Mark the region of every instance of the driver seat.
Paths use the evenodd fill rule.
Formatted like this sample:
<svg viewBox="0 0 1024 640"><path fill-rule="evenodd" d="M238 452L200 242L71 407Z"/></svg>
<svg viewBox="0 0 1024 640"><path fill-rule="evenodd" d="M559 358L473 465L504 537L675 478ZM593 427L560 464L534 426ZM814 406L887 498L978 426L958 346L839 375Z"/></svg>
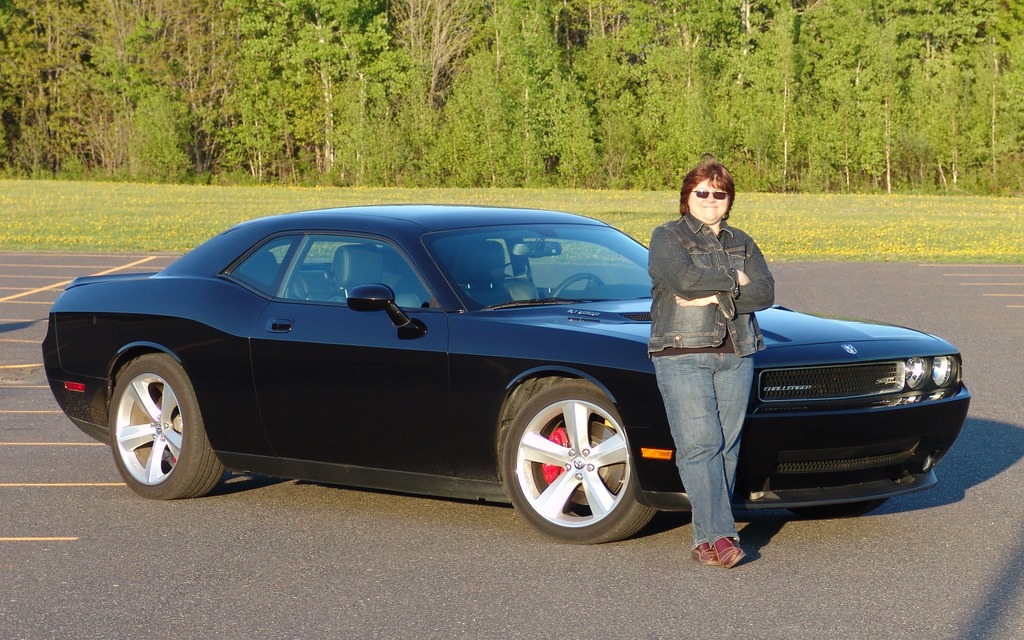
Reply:
<svg viewBox="0 0 1024 640"><path fill-rule="evenodd" d="M475 301L485 306L512 301L509 293L501 284L504 279L505 254L502 245L494 240L482 240L474 239L463 244L459 248L452 274L457 284Z"/></svg>
<svg viewBox="0 0 1024 640"><path fill-rule="evenodd" d="M348 291L357 286L367 284L383 283L383 259L380 251L377 247L367 244L344 245L337 248L333 258L333 273L340 290L342 301L347 297Z"/></svg>

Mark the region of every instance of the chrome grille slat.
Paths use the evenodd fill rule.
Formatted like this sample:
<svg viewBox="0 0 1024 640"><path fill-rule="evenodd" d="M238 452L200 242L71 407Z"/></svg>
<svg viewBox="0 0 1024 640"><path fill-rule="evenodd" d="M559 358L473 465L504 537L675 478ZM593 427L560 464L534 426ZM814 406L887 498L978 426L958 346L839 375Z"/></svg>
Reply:
<svg viewBox="0 0 1024 640"><path fill-rule="evenodd" d="M766 370L760 374L758 395L762 402L789 402L805 400L831 400L872 396L903 391L903 362L882 362L851 365L829 366Z"/></svg>

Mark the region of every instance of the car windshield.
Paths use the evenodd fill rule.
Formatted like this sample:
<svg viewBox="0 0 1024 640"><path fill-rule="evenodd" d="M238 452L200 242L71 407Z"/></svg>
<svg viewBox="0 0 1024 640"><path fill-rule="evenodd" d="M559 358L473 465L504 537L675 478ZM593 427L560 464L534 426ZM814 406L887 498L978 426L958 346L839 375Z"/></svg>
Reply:
<svg viewBox="0 0 1024 640"><path fill-rule="evenodd" d="M566 302L635 299L650 297L651 284L647 269L647 248L614 228L587 225L504 226L429 234L425 239L437 262L468 308L477 308Z"/></svg>

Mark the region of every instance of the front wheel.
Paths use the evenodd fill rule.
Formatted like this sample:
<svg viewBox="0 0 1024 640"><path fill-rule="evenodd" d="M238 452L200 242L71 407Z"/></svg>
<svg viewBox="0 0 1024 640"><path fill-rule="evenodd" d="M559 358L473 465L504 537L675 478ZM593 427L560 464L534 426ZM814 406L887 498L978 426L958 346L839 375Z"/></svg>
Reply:
<svg viewBox="0 0 1024 640"><path fill-rule="evenodd" d="M119 373L112 401L109 428L115 462L122 477L131 489L142 496L153 499L172 499L198 497L206 494L218 483L224 472L224 467L216 457L209 443L194 390L185 372L177 362L163 354L147 354L132 361Z"/></svg>
<svg viewBox="0 0 1024 640"><path fill-rule="evenodd" d="M606 397L585 380L564 380L545 387L524 403L513 418L501 440L502 479L507 493L518 513L536 529L563 542L586 544L616 541L632 536L650 521L656 511L636 501L637 484L625 431L616 410Z"/></svg>

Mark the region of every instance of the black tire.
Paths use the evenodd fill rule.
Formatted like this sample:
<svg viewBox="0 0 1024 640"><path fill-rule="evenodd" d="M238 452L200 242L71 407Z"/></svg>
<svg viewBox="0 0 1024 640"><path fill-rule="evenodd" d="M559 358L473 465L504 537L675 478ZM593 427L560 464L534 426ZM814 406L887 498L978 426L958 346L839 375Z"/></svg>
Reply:
<svg viewBox="0 0 1024 640"><path fill-rule="evenodd" d="M836 519L854 517L864 515L878 508L888 500L885 498L873 500L808 507L796 507L789 510L805 519Z"/></svg>
<svg viewBox="0 0 1024 640"><path fill-rule="evenodd" d="M567 379L545 386L522 404L500 437L501 473L505 490L520 516L536 529L562 542L590 544L618 541L634 535L650 521L656 511L636 501L637 482L625 430L613 404L592 385L582 380Z"/></svg>
<svg viewBox="0 0 1024 640"><path fill-rule="evenodd" d="M164 500L197 497L207 494L218 484L225 470L210 446L194 390L183 368L169 356L162 354L147 354L132 360L118 374L109 417L110 444L119 473L131 489L145 498Z"/></svg>

